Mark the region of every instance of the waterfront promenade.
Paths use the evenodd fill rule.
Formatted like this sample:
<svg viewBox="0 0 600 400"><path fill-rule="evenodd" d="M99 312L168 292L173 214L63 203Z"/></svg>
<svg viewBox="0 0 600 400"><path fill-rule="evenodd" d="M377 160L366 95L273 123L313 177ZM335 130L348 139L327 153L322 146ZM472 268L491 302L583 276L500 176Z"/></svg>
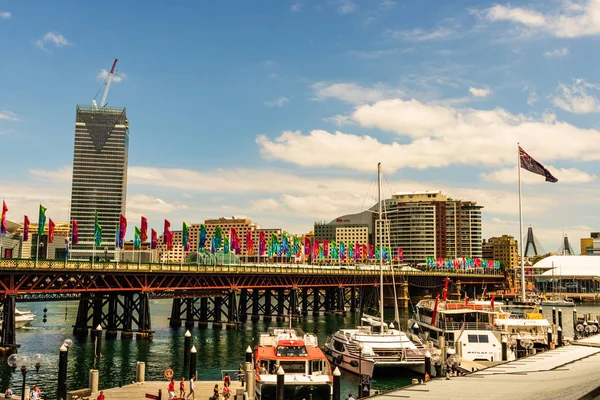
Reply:
<svg viewBox="0 0 600 400"><path fill-rule="evenodd" d="M162 399L168 399L168 394L167 390L169 381L166 380L162 381L147 381L143 383L134 383L117 388L103 390L106 398L110 400L121 400L144 399L146 393L154 395L158 394L159 389L162 390ZM197 381L195 384L195 398L203 400L207 399L213 395L213 389L216 383L219 385L220 393L222 393L223 385L223 381ZM235 399L235 395L238 388L241 388L241 383L238 381L232 381L230 386L232 393L230 399ZM179 397L179 381L176 380L175 384L176 390L176 397ZM186 396L189 391L189 381L185 382ZM94 399L98 396L99 392L91 394L90 399Z"/></svg>
<svg viewBox="0 0 600 400"><path fill-rule="evenodd" d="M598 365L600 365L600 337L596 336L575 343L572 345L545 352L529 357L501 364L464 376L433 380L425 384L411 386L374 397L379 400L413 399L417 400L426 399L479 400L483 398L494 400L516 400L525 399L562 400L587 398L592 399L600 395L600 382L597 378Z"/></svg>

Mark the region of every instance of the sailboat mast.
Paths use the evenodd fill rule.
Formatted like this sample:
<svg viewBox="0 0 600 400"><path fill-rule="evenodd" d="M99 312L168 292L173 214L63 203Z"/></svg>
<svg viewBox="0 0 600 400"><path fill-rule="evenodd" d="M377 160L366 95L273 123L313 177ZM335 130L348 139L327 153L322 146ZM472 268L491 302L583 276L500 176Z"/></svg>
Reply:
<svg viewBox="0 0 600 400"><path fill-rule="evenodd" d="M382 224L383 220L382 216L382 194L381 167L381 163L378 163L378 220L377 222L378 228L377 232L379 236L379 250L380 272L380 316L381 318L380 335L383 335L384 313L384 289L383 266L383 241Z"/></svg>

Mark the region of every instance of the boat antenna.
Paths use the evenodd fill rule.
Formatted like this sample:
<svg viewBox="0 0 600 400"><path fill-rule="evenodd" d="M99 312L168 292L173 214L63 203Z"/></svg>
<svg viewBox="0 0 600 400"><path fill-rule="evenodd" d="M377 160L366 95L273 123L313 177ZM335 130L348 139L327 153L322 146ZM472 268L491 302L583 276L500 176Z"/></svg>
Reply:
<svg viewBox="0 0 600 400"><path fill-rule="evenodd" d="M382 180L381 163L378 163L378 171L377 169L378 177L378 217L377 224L379 229L377 230L380 242L379 252L380 270L380 314L381 320L380 331L380 335L383 335L384 321L384 291L383 264L383 248L382 219L382 198L381 200L382 192Z"/></svg>

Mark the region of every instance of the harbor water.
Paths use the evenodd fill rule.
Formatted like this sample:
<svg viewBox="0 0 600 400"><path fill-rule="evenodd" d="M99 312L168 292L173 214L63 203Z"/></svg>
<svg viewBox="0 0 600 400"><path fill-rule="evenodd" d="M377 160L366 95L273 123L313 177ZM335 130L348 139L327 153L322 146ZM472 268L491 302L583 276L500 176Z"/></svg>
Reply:
<svg viewBox="0 0 600 400"><path fill-rule="evenodd" d="M77 302L55 302L17 303L17 309L33 311L37 318L30 326L17 330L17 341L21 346L19 353L30 355L40 353L47 357L48 363L37 372L33 370L27 373L27 385L38 384L50 400L56 398L57 377L59 348L65 339L69 338L75 341L68 354L68 390L72 390L87 387L89 369L99 369L99 388L109 388L132 383L135 378L135 366L137 361L146 362L146 380L162 380L165 369L170 368L175 371L175 377L179 379L183 370L183 348L185 328L170 328L168 319L171 309L171 300L151 300L152 327L155 332L153 341L110 339L102 338L102 358L94 359L94 343L90 337L78 340L73 337L72 331L77 311ZM237 330L205 329L192 328L193 344L198 350L198 380L221 380L221 370L237 370L239 364L244 362L246 348L257 343L259 334L271 326L278 326L277 322L267 323L261 322L254 323L247 322ZM320 345L324 344L327 337L339 328L352 327L356 324L352 316L309 316L293 325L307 332L316 333ZM404 374L393 374L378 376L372 381L372 389L388 390L408 385L414 376L408 372ZM0 361L0 391L4 391L9 384L20 393L22 378L20 371L12 372L4 359ZM351 393L356 394L358 390L358 377L342 371L342 392L344 397ZM43 322L43 308L47 308L47 323Z"/></svg>

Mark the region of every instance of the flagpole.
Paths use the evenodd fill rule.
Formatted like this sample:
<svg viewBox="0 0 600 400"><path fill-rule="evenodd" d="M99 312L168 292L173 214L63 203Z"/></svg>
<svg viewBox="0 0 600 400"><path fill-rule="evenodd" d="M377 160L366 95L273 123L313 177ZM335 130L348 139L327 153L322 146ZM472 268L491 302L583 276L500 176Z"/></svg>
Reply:
<svg viewBox="0 0 600 400"><path fill-rule="evenodd" d="M519 239L521 243L520 262L521 277L520 281L521 285L521 301L524 302L525 300L525 284L524 261L523 229L522 205L522 201L521 172L520 174L521 166L520 145L518 141L517 146L517 159L518 181L518 189L519 211L519 227L520 235ZM516 271L514 276L516 277ZM515 286L516 284L516 279L515 280Z"/></svg>
<svg viewBox="0 0 600 400"><path fill-rule="evenodd" d="M92 265L92 269L94 268L95 258L95 253L96 247L95 243L96 239L94 236L93 244L93 248Z"/></svg>

